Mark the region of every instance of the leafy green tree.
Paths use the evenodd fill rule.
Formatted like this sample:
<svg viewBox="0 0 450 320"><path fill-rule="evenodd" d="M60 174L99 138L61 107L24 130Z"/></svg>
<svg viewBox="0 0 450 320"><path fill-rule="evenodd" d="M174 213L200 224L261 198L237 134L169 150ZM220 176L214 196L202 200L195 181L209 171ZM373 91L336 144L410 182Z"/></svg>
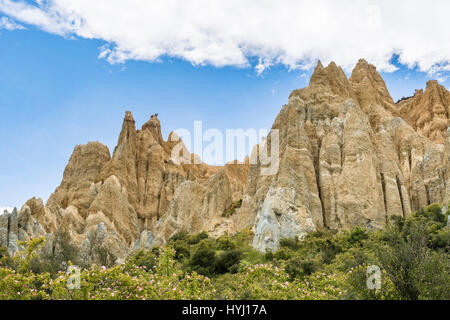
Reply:
<svg viewBox="0 0 450 320"><path fill-rule="evenodd" d="M215 271L215 272L219 274L230 273L235 273L238 271L239 267L239 262L241 261L242 257L242 253L240 250L236 249L232 249L224 252L219 255L216 260Z"/></svg>
<svg viewBox="0 0 450 320"><path fill-rule="evenodd" d="M318 262L311 258L299 256L297 255L290 259L286 263L286 271L289 275L291 280L298 278L302 279L306 276L310 275L318 270L319 266Z"/></svg>

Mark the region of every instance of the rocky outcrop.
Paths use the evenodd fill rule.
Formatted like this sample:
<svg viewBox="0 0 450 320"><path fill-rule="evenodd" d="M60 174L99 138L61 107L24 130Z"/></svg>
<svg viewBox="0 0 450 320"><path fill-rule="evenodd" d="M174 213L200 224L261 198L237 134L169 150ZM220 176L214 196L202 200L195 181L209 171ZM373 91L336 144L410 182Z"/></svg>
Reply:
<svg viewBox="0 0 450 320"><path fill-rule="evenodd" d="M190 233L195 233L201 231L205 231L215 236L225 233L227 230L228 219L221 216L232 203L232 192L230 182L224 170L221 170L209 179L183 182L177 189L175 193L166 215L156 224L154 231L158 236L159 243L163 243L174 234L179 231L184 231Z"/></svg>
<svg viewBox="0 0 450 320"><path fill-rule="evenodd" d="M403 100L398 103L398 107L400 110L401 117L408 123L418 132L436 143L445 144L447 136L446 132L448 127L450 126L450 92L448 91L435 80L431 80L427 82L425 92L421 89L416 91L414 96L408 99Z"/></svg>
<svg viewBox="0 0 450 320"><path fill-rule="evenodd" d="M80 145L76 146L65 169L62 181L60 185L50 197L47 203L47 207L56 206L60 206L63 210L71 205L77 208L81 217L84 219L87 217L90 205L95 198L96 194L94 186L101 168L109 162L111 157L107 147L100 143L96 142L85 145ZM58 224L60 218L58 216Z"/></svg>
<svg viewBox="0 0 450 320"><path fill-rule="evenodd" d="M446 184L447 189L446 192L445 202L444 202L448 209L449 206L450 208L450 127L449 129L448 127L446 132L447 136L445 147L445 157L444 159L447 167L446 168L447 183Z"/></svg>
<svg viewBox="0 0 450 320"><path fill-rule="evenodd" d="M84 239L79 247L79 257L81 262L86 265L93 263L120 263L124 261L130 252L129 247L123 241L121 235L108 227L102 221L98 224L89 228Z"/></svg>

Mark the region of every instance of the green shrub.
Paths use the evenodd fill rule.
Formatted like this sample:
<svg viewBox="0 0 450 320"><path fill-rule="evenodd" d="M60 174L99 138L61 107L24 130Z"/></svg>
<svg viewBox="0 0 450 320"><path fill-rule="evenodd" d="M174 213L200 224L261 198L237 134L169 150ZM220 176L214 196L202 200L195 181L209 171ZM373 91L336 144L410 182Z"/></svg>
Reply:
<svg viewBox="0 0 450 320"><path fill-rule="evenodd" d="M292 250L285 248L281 248L274 253L274 258L278 260L287 260L291 258L293 254Z"/></svg>
<svg viewBox="0 0 450 320"><path fill-rule="evenodd" d="M190 249L188 245L185 242L178 240L172 246L175 250L175 259L179 261L186 259L188 259L190 256Z"/></svg>
<svg viewBox="0 0 450 320"><path fill-rule="evenodd" d="M275 257L274 258L274 254L273 251L269 248L267 248L265 253L264 256L264 260L268 262L271 261L273 261Z"/></svg>
<svg viewBox="0 0 450 320"><path fill-rule="evenodd" d="M437 204L432 204L424 209L420 209L420 210L416 212L415 216L420 217L424 217L434 222L438 223L440 228L444 227L446 224L448 215L442 213L442 206L441 206Z"/></svg>
<svg viewBox="0 0 450 320"><path fill-rule="evenodd" d="M218 241L218 249L223 250L231 250L236 248L236 244L230 239L228 237L226 238L219 238Z"/></svg>
<svg viewBox="0 0 450 320"><path fill-rule="evenodd" d="M14 268L14 263L10 256L6 247L0 247L0 267L5 267Z"/></svg>
<svg viewBox="0 0 450 320"><path fill-rule="evenodd" d="M335 241L328 239L323 243L322 249L321 247L322 259L323 263L328 264L330 264L333 260L337 254L342 252L342 247L335 242Z"/></svg>
<svg viewBox="0 0 450 320"><path fill-rule="evenodd" d="M373 265L377 263L377 260L371 248L364 248L357 246L359 247L354 247L350 248L346 251L341 253L336 256L333 262L330 266L331 269L336 269L343 272L348 272L348 271L361 265Z"/></svg>
<svg viewBox="0 0 450 320"><path fill-rule="evenodd" d="M344 297L345 299L358 300L397 300L399 297L392 283L383 270L381 276L381 282L380 289L369 289L367 282L367 269L369 265L365 264L351 269L347 272L347 278L346 285L348 288Z"/></svg>
<svg viewBox="0 0 450 320"><path fill-rule="evenodd" d="M443 228L445 229L437 230L431 237L430 244L431 248L436 249L443 249L448 255L450 252L450 228Z"/></svg>

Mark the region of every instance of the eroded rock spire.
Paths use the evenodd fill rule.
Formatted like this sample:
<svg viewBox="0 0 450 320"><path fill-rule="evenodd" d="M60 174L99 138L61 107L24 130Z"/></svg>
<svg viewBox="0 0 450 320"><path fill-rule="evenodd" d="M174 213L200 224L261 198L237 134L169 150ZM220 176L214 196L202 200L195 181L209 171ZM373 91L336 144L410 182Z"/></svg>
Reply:
<svg viewBox="0 0 450 320"><path fill-rule="evenodd" d="M446 131L450 124L450 92L435 80L431 80L427 82L425 92L422 90L417 90L414 96L408 99L400 101L398 104L402 118L410 124L417 131L436 143L445 144L447 137Z"/></svg>
<svg viewBox="0 0 450 320"><path fill-rule="evenodd" d="M119 258L123 258L132 251L162 243L180 230L195 232L206 231L215 236L251 228L255 231L254 246L263 251L267 248L277 249L280 238L302 236L318 228L347 229L357 226L380 228L393 215L407 216L427 204L448 201L450 188L448 151L450 144L448 136L449 92L435 81L430 81L425 91L419 90L413 97L394 104L384 81L374 66L360 59L348 80L342 69L332 62L325 68L319 60L307 88L294 90L274 122L272 129L279 131L279 170L270 176L261 174L261 164L228 164L222 167L210 166L204 163L178 165L172 161L171 152L181 141L164 141L161 132L161 123L155 113L138 131L131 112L126 112L116 147L111 157L107 147L97 142L76 147L65 170L63 179L44 207L41 199L31 199L19 210L0 220L0 242L12 251L18 249L10 239L25 239L47 233L46 247L53 249L55 232L66 229L80 249L83 259L94 262L96 249L103 248ZM14 227L6 232L2 229L5 223ZM181 145L188 159L194 157Z"/></svg>

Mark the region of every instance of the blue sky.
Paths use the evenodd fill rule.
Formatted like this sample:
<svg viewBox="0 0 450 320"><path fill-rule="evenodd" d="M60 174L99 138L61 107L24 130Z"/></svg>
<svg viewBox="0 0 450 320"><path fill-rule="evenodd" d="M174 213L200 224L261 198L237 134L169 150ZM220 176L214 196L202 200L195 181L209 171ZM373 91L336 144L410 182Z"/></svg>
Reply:
<svg viewBox="0 0 450 320"><path fill-rule="evenodd" d="M2 6L8 5L8 1L0 0L0 121L0 207L20 206L32 196L41 197L45 201L60 183L64 169L75 145L97 140L107 145L112 153L119 134L125 110L131 110L139 128L152 114L158 112L165 139L170 131L179 128L192 129L194 120L202 120L204 128L217 128L224 131L228 128L270 128L276 116L292 90L307 86L315 59L310 57L308 62L296 68L281 60L261 60L260 55L247 55L245 63L233 62L223 64L208 60L198 63L185 56L164 52L156 58L128 57L119 63L99 54L107 50L105 44L118 43L98 38L94 39L77 34L59 34L18 15L2 14ZM445 86L449 88L448 72L431 73L418 63L413 69L399 63L406 59L391 55L388 62L390 66L398 67L396 72L381 72L394 99L413 94L415 89L424 88L427 80L438 77ZM4 22L17 23L16 27L9 26ZM381 69L390 70L385 63ZM259 67L268 61L264 70Z"/></svg>

